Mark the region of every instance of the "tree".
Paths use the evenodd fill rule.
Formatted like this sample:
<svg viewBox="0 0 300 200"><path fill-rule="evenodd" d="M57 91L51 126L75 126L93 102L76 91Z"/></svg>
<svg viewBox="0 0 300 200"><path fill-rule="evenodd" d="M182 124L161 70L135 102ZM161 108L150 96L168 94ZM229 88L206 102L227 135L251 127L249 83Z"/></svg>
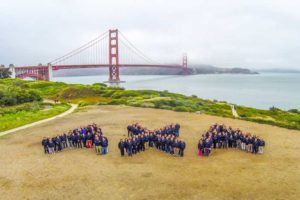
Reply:
<svg viewBox="0 0 300 200"><path fill-rule="evenodd" d="M11 74L11 70L10 72L9 68L5 68L4 65L0 65L0 79L6 78L10 78Z"/></svg>
<svg viewBox="0 0 300 200"><path fill-rule="evenodd" d="M272 112L282 111L280 109L274 106L273 106L268 109Z"/></svg>

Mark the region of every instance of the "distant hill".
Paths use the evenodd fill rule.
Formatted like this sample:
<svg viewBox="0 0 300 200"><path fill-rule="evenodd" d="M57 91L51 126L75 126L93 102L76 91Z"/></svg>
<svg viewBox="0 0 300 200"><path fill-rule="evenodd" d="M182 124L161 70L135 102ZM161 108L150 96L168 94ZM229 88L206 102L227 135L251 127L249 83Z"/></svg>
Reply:
<svg viewBox="0 0 300 200"><path fill-rule="evenodd" d="M276 68L272 69L262 69L257 71L261 72L265 72L276 73L300 73L300 70L292 69L286 69L280 68L282 69Z"/></svg>
<svg viewBox="0 0 300 200"><path fill-rule="evenodd" d="M225 73L234 74L256 74L258 73L250 70L250 69L234 67L235 68L225 68L217 67L210 65L195 65L190 67L193 68L194 73L197 74L221 74Z"/></svg>
<svg viewBox="0 0 300 200"><path fill-rule="evenodd" d="M194 65L189 67L192 69L192 74L221 74L225 73L230 74L257 74L257 72L254 72L248 69L242 68L222 68L209 65ZM180 69L158 68L120 68L120 73L124 75L179 75L183 73L184 72ZM108 69L106 67L105 69L99 68L92 68L90 69L82 69L62 70L54 71L54 76L85 76L100 75L104 75L108 73Z"/></svg>

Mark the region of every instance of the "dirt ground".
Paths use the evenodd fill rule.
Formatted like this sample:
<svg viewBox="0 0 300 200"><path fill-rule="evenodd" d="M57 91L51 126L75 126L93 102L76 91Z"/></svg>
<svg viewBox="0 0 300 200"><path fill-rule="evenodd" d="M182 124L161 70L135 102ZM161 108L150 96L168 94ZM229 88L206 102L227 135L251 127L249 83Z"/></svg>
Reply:
<svg viewBox="0 0 300 200"><path fill-rule="evenodd" d="M197 200L210 199L300 199L300 131L296 131L232 119L188 113L180 113L171 111L119 106L99 106L97 107L89 107L60 119L56 120L5 136L0 139L0 199L102 199L106 200L133 199L193 199ZM184 158L174 157L158 151L151 149L132 157L121 157L117 145L118 141L126 134L127 125L134 122L139 122L143 125L152 129L161 127L172 122L177 122L181 124L181 137L188 143ZM264 155L253 155L237 150L216 150L209 158L198 158L197 153L197 143L202 133L212 124L217 122L254 133L264 138L267 144ZM43 136L50 136L93 122L99 124L109 140L109 154L105 156L97 156L92 149L69 149L54 155L44 155L40 142Z"/></svg>

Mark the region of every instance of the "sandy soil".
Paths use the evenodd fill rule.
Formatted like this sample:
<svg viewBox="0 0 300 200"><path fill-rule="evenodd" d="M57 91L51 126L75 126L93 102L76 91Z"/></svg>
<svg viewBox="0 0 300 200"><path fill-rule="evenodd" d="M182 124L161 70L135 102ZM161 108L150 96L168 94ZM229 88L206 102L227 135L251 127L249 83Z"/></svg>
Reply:
<svg viewBox="0 0 300 200"><path fill-rule="evenodd" d="M186 113L178 113L170 111L127 107L123 106L101 106L86 108L80 112L76 112L63 118L58 119L5 136L0 139L0 199L111 199L115 200L122 199L264 199L300 199L300 131L295 131L233 119ZM160 127L171 122L177 122L182 125L181 136L188 143L184 158L170 156L155 150L148 150L131 158L127 157L121 158L116 144L126 133L126 125L136 121L150 128ZM266 140L267 144L264 156L253 155L237 150L217 150L208 158L198 158L196 146L202 132L215 122L223 123L249 131L261 136ZM74 127L87 124L96 121L110 140L109 154L105 156L97 156L93 150L66 150L55 155L44 155L40 141L43 136L51 136Z"/></svg>

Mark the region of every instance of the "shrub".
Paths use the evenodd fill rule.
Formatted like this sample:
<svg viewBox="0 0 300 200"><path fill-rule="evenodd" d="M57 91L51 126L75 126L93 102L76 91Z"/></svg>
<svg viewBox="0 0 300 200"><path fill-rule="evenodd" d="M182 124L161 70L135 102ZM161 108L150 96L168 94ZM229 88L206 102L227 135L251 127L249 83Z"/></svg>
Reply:
<svg viewBox="0 0 300 200"><path fill-rule="evenodd" d="M130 97L135 97L140 96L139 92L135 91L131 91L130 90L126 91L117 91L110 97L115 98Z"/></svg>
<svg viewBox="0 0 300 200"><path fill-rule="evenodd" d="M288 111L288 112L293 113L300 114L300 111L297 109L291 109L289 110Z"/></svg>
<svg viewBox="0 0 300 200"><path fill-rule="evenodd" d="M193 110L187 107L179 106L176 107L172 109L175 111L180 112L190 112Z"/></svg>
<svg viewBox="0 0 300 200"><path fill-rule="evenodd" d="M108 103L108 104L115 105L127 104L126 99L113 99L113 100Z"/></svg>
<svg viewBox="0 0 300 200"><path fill-rule="evenodd" d="M38 92L34 90L28 89L22 89L14 87L7 89L6 90L1 92L0 95L0 106L11 106L23 103L37 101L41 101L42 99L42 98Z"/></svg>
<svg viewBox="0 0 300 200"><path fill-rule="evenodd" d="M273 106L268 109L273 112L282 111L280 109Z"/></svg>
<svg viewBox="0 0 300 200"><path fill-rule="evenodd" d="M86 87L80 88L76 88L70 87L65 89L60 93L59 97L62 98L78 98L82 97L91 96L95 95L97 93L91 88L84 88Z"/></svg>
<svg viewBox="0 0 300 200"><path fill-rule="evenodd" d="M95 83L91 86L97 86L102 88L106 88L108 86L106 84L102 83Z"/></svg>
<svg viewBox="0 0 300 200"><path fill-rule="evenodd" d="M141 104L141 107L152 108L156 107L155 106L153 103L149 102L145 102Z"/></svg>
<svg viewBox="0 0 300 200"><path fill-rule="evenodd" d="M172 107L165 105L161 105L158 107L155 105L154 109L155 108L168 110L172 110Z"/></svg>

